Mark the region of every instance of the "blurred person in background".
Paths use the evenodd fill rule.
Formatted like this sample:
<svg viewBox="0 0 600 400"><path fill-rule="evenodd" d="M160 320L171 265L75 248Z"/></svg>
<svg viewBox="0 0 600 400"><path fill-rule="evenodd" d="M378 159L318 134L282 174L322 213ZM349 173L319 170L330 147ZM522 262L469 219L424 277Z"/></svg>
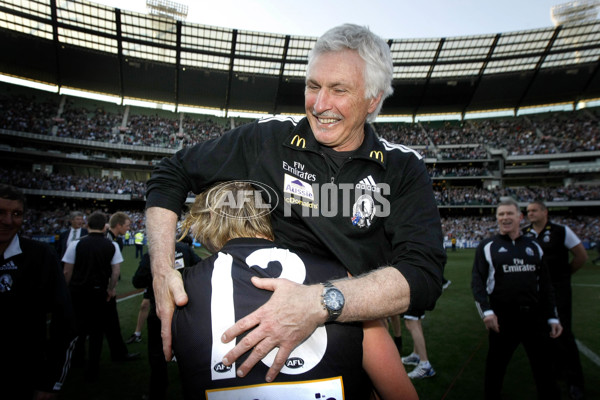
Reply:
<svg viewBox="0 0 600 400"><path fill-rule="evenodd" d="M89 347L87 364L85 366L85 376L87 380L94 381L98 379L100 361L106 321L107 303L116 296L116 288L120 272L120 265L123 260L118 244L105 237L106 217L103 212L93 212L88 219L88 235L71 243L63 256L65 278L70 290L76 318L78 339L73 360L82 367L85 362L85 356L86 340L89 334Z"/></svg>
<svg viewBox="0 0 600 400"><path fill-rule="evenodd" d="M2 327L0 331L0 342L2 346L2 365L0 369L0 398L15 400L27 400L56 399L66 378L75 341L74 317L71 300L62 270L55 251L51 246L45 243L21 237L19 231L23 223L26 199L22 191L10 185L0 184L0 252L2 256L0 263L0 310L2 310Z"/></svg>
<svg viewBox="0 0 600 400"><path fill-rule="evenodd" d="M160 320L156 314L155 298L152 286L152 277L150 263L150 254L144 254L132 279L133 287L145 289L143 296L143 305L146 301L148 305L147 323L148 345L147 344L148 355L148 359L150 366L149 389L147 397L150 400L161 400L165 399L167 394L168 378L167 362L164 357L162 344ZM183 268L192 266L200 262L201 258L193 251L191 237L185 236L175 244L175 264L174 268L181 273ZM141 338L141 330L140 321L138 317L138 328L140 331L140 336L132 335L133 339Z"/></svg>
<svg viewBox="0 0 600 400"><path fill-rule="evenodd" d="M569 388L569 397L574 400L580 400L584 398L584 377L578 349L572 329L572 295L571 276L583 267L588 258L587 252L577 235L567 226L551 222L548 218L548 210L543 201L538 200L530 203L527 207L527 217L530 224L523 229L524 235L535 238L544 251L544 259L549 268L551 281L554 289L557 308L563 331L558 339L550 341L558 356L552 358L556 372L559 377L564 377ZM568 260L572 254L571 262Z"/></svg>
<svg viewBox="0 0 600 400"><path fill-rule="evenodd" d="M499 233L492 237L484 240L477 246L472 272L472 280L471 285L477 308L485 326L489 333L489 345L485 367L484 391L486 400L500 400L504 378L509 363L517 347L522 343L528 357L540 400L559 399L560 394L551 365L551 359L557 354L551 354L548 337L555 339L560 336L562 329L557 313L549 271L543 259L543 251L535 239L522 235L520 226L523 216L516 201L509 198L500 202L496 211Z"/></svg>

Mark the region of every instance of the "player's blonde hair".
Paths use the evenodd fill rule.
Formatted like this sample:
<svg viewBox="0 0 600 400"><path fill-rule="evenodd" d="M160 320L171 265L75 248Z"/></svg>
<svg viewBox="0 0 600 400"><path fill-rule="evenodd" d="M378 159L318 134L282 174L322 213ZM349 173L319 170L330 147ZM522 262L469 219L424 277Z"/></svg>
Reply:
<svg viewBox="0 0 600 400"><path fill-rule="evenodd" d="M181 228L181 237L185 237L189 233L199 242L209 250L215 252L222 248L227 241L235 238L260 237L271 240L274 238L269 215L265 210L257 207L255 196L261 195L250 183L241 181L232 181L219 183L211 187L197 196L193 204L183 220Z"/></svg>

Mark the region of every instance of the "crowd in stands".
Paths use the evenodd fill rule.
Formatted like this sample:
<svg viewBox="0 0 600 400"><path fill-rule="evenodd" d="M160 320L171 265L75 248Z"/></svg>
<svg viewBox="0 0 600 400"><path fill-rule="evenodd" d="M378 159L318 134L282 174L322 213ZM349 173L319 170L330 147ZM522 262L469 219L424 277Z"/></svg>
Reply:
<svg viewBox="0 0 600 400"><path fill-rule="evenodd" d="M445 177L456 177L479 176L488 176L492 175L489 169L485 167L464 166L458 167L447 167L443 168L428 166L428 170L429 174L432 178Z"/></svg>
<svg viewBox="0 0 600 400"><path fill-rule="evenodd" d="M145 192L145 182L129 180L130 179L103 177L78 176L56 173L49 174L42 172L36 172L19 170L15 169L11 170L0 168L0 183L4 183L13 185L23 189L32 189L89 193L118 194L130 194L132 198L144 198Z"/></svg>
<svg viewBox="0 0 600 400"><path fill-rule="evenodd" d="M476 147L460 147L448 148L440 149L437 153L437 159L442 160L475 160L488 159L489 157L488 151L482 146L480 145Z"/></svg>
<svg viewBox="0 0 600 400"><path fill-rule="evenodd" d="M600 186L586 185L572 185L565 187L556 187L538 186L493 188L489 189L479 188L472 186L434 187L434 193L439 206L471 205L496 205L501 197L511 197L520 202L527 202L542 198L549 202L580 201L600 201ZM14 185L21 188L59 191L101 193L110 194L131 194L132 198L143 198L145 194L145 182L120 178L79 176L56 173L49 174L42 172L34 172L15 169L11 170L0 168L0 182ZM429 170L433 177L454 176L479 176L490 172L483 168L456 168L438 169L434 168Z"/></svg>
<svg viewBox="0 0 600 400"><path fill-rule="evenodd" d="M119 126L121 120L118 115L109 112L105 112L101 107L91 111L84 107L78 107L74 105L72 99L67 98L62 112L59 116L54 109L54 115L49 115L45 118L50 118L56 124L56 137L64 137L112 143L119 143L120 139L115 128Z"/></svg>
<svg viewBox="0 0 600 400"><path fill-rule="evenodd" d="M378 135L383 138L392 143L397 143L409 146L427 146L434 145L430 141L424 129L419 124L399 123L376 123L374 128Z"/></svg>
<svg viewBox="0 0 600 400"><path fill-rule="evenodd" d="M424 157L450 160L457 159L488 159L488 148L503 149L510 155L553 154L557 153L599 151L600 130L598 116L586 109L577 111L538 115L519 116L514 118L472 119L459 122L375 123L374 128L379 136L391 142L415 147ZM148 146L174 148L197 143L220 135L230 128L231 121L203 119L185 113L180 127L180 115L173 113L171 117L125 112L126 106L117 107L118 112L108 112L101 105L92 110L75 104L73 98L66 98L60 111L60 96L56 95L55 100L39 99L31 96L0 94L0 128L18 131L138 146Z"/></svg>
<svg viewBox="0 0 600 400"><path fill-rule="evenodd" d="M446 217L442 218L442 228L443 234L447 237L455 237L458 239L468 241L480 241L497 233L498 224L494 215L485 216L466 216ZM569 217L549 214L549 219L553 222L569 226L577 235L587 248L595 246L600 240L600 222L596 216L585 215L574 217ZM521 226L525 226L529 224L525 217Z"/></svg>
<svg viewBox="0 0 600 400"><path fill-rule="evenodd" d="M457 145L450 149L443 149L438 152L438 159L476 159L487 158L487 148L505 149L508 155L525 155L596 151L600 150L600 122L595 114L586 110L579 111L565 112L535 116L521 116L513 118L505 118L470 120L438 124L422 123L418 127L408 123L404 129L401 124L377 124L377 131L383 137L391 141L398 140L407 145L432 145L436 147L443 145ZM475 149L466 150L458 146L468 144L481 144Z"/></svg>
<svg viewBox="0 0 600 400"><path fill-rule="evenodd" d="M589 185L574 185L566 187L548 187L542 186L512 187L484 189L470 186L466 187L455 187L433 188L438 205L443 206L470 205L497 205L501 197L511 197L520 202L529 202L538 199L543 199L547 202L584 201L596 201L600 200L600 187Z"/></svg>
<svg viewBox="0 0 600 400"><path fill-rule="evenodd" d="M69 215L71 211L67 208L53 209L40 209L28 207L26 211L26 216L22 228L22 234L29 237L37 235L57 235L70 227ZM145 229L145 216L143 211L137 210L117 210L126 212L131 219L130 231L134 232ZM87 208L79 210L87 216L91 215L94 211L103 211L110 215L111 213L106 210L98 210Z"/></svg>
<svg viewBox="0 0 600 400"><path fill-rule="evenodd" d="M205 120L186 115L181 130L179 116L175 113L171 119L157 115L135 114L129 115L124 126L125 107L120 107L121 113L110 112L101 107L91 110L85 107L75 105L72 99L67 98L60 113L59 101L41 100L22 95L0 96L0 128L16 131L103 142L136 146L146 146L178 149L183 146L194 144L219 136L226 131L228 125L224 122Z"/></svg>
<svg viewBox="0 0 600 400"><path fill-rule="evenodd" d="M18 95L6 96L0 96L0 128L17 131L36 133L47 135L51 134L51 129L53 125L52 117L56 116L56 112L58 104L54 102L44 101L34 101L34 99L26 96Z"/></svg>

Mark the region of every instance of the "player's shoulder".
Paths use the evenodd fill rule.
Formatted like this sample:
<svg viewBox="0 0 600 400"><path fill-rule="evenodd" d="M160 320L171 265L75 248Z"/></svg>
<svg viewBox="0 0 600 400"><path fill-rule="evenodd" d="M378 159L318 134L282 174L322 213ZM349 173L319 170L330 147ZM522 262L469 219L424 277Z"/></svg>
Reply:
<svg viewBox="0 0 600 400"><path fill-rule="evenodd" d="M282 131L291 131L296 128L298 124L298 120L294 118L290 117L280 116L268 116L270 117L265 117L255 120L253 124L252 124L261 134L272 133L280 135Z"/></svg>
<svg viewBox="0 0 600 400"><path fill-rule="evenodd" d="M294 131L299 121L291 117L275 116L269 116L260 118L248 123L239 126L226 133L225 137L229 136L237 139L241 137L252 142L257 141L263 142L271 140L276 137L280 137L282 133Z"/></svg>
<svg viewBox="0 0 600 400"><path fill-rule="evenodd" d="M389 155L393 155L405 157L408 156L414 156L416 159L421 160L423 159L423 156L416 150L408 146L402 144L392 143L383 138L376 138L382 147L383 151L384 151Z"/></svg>
<svg viewBox="0 0 600 400"><path fill-rule="evenodd" d="M46 249L52 249L52 247L48 243L29 238L21 236L19 236L19 242L20 246L23 251L27 250Z"/></svg>
<svg viewBox="0 0 600 400"><path fill-rule="evenodd" d="M540 247L537 240L533 237L528 235L521 235L520 237L523 243L528 244L534 244L536 247Z"/></svg>
<svg viewBox="0 0 600 400"><path fill-rule="evenodd" d="M291 124L292 126L296 126L298 122L298 120L297 119L290 116L286 116L274 115L275 116L270 116L262 117L254 121L258 124Z"/></svg>
<svg viewBox="0 0 600 400"><path fill-rule="evenodd" d="M496 237L494 236L490 236L485 238L480 241L477 247L478 249L482 249L485 247L490 245L495 242Z"/></svg>
<svg viewBox="0 0 600 400"><path fill-rule="evenodd" d="M559 223L551 221L550 220L547 224L547 227L548 225L550 231L554 230L555 231L566 232L571 229L566 225Z"/></svg>
<svg viewBox="0 0 600 400"><path fill-rule="evenodd" d="M38 258L49 257L56 258L56 251L54 247L48 243L25 237L19 236L19 245L23 254L24 254L29 258Z"/></svg>

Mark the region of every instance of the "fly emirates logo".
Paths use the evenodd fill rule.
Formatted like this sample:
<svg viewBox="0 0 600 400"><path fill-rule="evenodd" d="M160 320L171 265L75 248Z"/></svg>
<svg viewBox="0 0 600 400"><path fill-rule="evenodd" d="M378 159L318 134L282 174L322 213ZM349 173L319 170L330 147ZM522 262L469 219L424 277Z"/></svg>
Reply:
<svg viewBox="0 0 600 400"><path fill-rule="evenodd" d="M513 259L513 264L511 265L504 264L503 267L503 272L507 273L518 272L532 272L536 271L536 265L532 264L525 264L524 260L516 258Z"/></svg>
<svg viewBox="0 0 600 400"><path fill-rule="evenodd" d="M294 161L293 166L289 164L285 161L283 161L283 170L299 178L312 182L316 181L316 174L309 173L304 170L305 166L301 163Z"/></svg>

